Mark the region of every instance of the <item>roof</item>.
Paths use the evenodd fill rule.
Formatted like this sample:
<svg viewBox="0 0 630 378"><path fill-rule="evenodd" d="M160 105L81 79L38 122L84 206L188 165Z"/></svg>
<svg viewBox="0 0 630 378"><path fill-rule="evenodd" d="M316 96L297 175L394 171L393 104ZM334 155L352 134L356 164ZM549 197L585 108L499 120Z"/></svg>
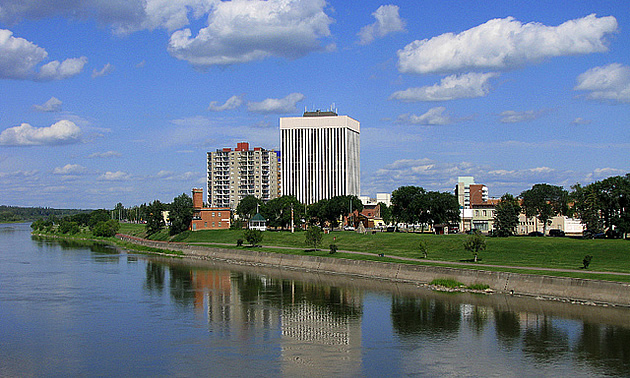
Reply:
<svg viewBox="0 0 630 378"><path fill-rule="evenodd" d="M266 222L266 219L259 213L255 214L250 220L251 221L262 221Z"/></svg>

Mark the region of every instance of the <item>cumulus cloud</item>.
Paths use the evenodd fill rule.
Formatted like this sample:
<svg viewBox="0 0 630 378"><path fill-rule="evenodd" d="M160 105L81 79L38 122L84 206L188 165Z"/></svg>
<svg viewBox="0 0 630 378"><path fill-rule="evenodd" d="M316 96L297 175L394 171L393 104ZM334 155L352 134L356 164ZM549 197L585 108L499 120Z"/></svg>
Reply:
<svg viewBox="0 0 630 378"><path fill-rule="evenodd" d="M539 110L517 111L510 110L500 113L500 122L505 123L517 123L535 120L547 112L544 110Z"/></svg>
<svg viewBox="0 0 630 378"><path fill-rule="evenodd" d="M12 32L4 29L0 29L0 78L5 79L25 79L33 76L33 68L47 57L47 52L42 48L22 38L14 37Z"/></svg>
<svg viewBox="0 0 630 378"><path fill-rule="evenodd" d="M114 151L108 151L104 152L99 152L93 153L88 156L88 158L108 158L121 157L122 155L121 153Z"/></svg>
<svg viewBox="0 0 630 378"><path fill-rule="evenodd" d="M372 15L376 20L374 23L363 27L358 34L360 39L359 44L365 45L371 43L376 38L381 38L391 33L397 32L401 32L405 30L405 21L399 17L399 7L395 5L381 5Z"/></svg>
<svg viewBox="0 0 630 378"><path fill-rule="evenodd" d="M404 114L399 116L397 120L398 124L399 123L418 125L445 125L453 123L454 121L449 115L444 113L446 109L445 107L435 107L430 109L425 113L421 115L409 114Z"/></svg>
<svg viewBox="0 0 630 378"><path fill-rule="evenodd" d="M58 167L54 168L53 173L53 174L58 175L82 175L88 173L88 169L86 167L76 164L66 164L66 165L62 167Z"/></svg>
<svg viewBox="0 0 630 378"><path fill-rule="evenodd" d="M87 57L65 59L62 63L56 60L45 64L37 71L35 67L47 58L48 54L45 49L40 47L24 38L14 37L10 30L0 29L0 79L33 80L39 80L44 81L65 79L76 75L80 73L87 62Z"/></svg>
<svg viewBox="0 0 630 378"><path fill-rule="evenodd" d="M209 107L208 105L208 110L218 112L234 109L242 105L243 101L241 96L234 95L227 100L224 104L220 105L215 101L210 102Z"/></svg>
<svg viewBox="0 0 630 378"><path fill-rule="evenodd" d="M260 102L247 102L247 109L249 112L266 114L280 114L293 113L297 111L296 104L306 97L300 93L292 93L281 99L274 99L270 98Z"/></svg>
<svg viewBox="0 0 630 378"><path fill-rule="evenodd" d="M108 171L99 176L100 181L101 180L110 181L123 181L130 180L132 176L128 173L122 171L110 172L112 171Z"/></svg>
<svg viewBox="0 0 630 378"><path fill-rule="evenodd" d="M429 101L445 101L464 98L472 98L483 97L487 95L491 88L489 80L500 75L497 73L476 73L472 72L465 74L448 76L442 79L439 84L414 88L409 88L405 90L395 92L389 97L392 99L406 102Z"/></svg>
<svg viewBox="0 0 630 378"><path fill-rule="evenodd" d="M80 142L82 133L81 129L72 122L68 120L62 120L50 126L38 128L25 123L15 127L9 128L0 133L0 145L17 146L50 145L70 144Z"/></svg>
<svg viewBox="0 0 630 378"><path fill-rule="evenodd" d="M585 96L590 100L602 100L620 103L630 103L630 67L622 65L618 63L613 63L608 65L593 68L579 75L577 79L578 84L574 88L574 90L591 92Z"/></svg>
<svg viewBox="0 0 630 378"><path fill-rule="evenodd" d="M51 98L41 105L33 105L33 107L36 111L43 112L60 112L62 109L62 101L61 101L55 97L51 97Z"/></svg>
<svg viewBox="0 0 630 378"><path fill-rule="evenodd" d="M64 60L63 62L55 61L50 62L41 67L37 79L42 81L61 80L72 77L82 72L83 68L88 61L86 57L81 57L79 58L72 58Z"/></svg>
<svg viewBox="0 0 630 378"><path fill-rule="evenodd" d="M223 1L215 4L208 18L208 26L201 29L195 37L189 28L176 31L171 35L168 47L170 54L178 59L187 61L196 66L229 65L263 59L272 56L277 56L291 59L300 57L317 50L321 50L319 39L330 35L329 25L332 21L323 11L326 4L324 0L270 0L266 1Z"/></svg>
<svg viewBox="0 0 630 378"><path fill-rule="evenodd" d="M107 75L113 71L114 70L114 66L109 63L107 63L102 69L97 71L96 69L93 69L92 74L92 78L95 78Z"/></svg>
<svg viewBox="0 0 630 378"><path fill-rule="evenodd" d="M482 70L508 70L553 57L604 52L608 50L605 36L617 31L617 21L613 16L601 17L592 14L583 18L568 21L558 26L548 26L537 23L524 24L511 17L500 19L492 19L483 24L457 34L447 33L428 39L414 41L398 52L398 68L400 72L417 74L442 73Z"/></svg>

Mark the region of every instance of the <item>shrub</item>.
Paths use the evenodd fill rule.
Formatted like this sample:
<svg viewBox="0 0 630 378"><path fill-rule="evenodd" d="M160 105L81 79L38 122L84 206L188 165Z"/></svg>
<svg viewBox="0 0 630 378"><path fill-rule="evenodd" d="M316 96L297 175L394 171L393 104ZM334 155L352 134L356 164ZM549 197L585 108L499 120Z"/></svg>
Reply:
<svg viewBox="0 0 630 378"><path fill-rule="evenodd" d="M93 228L92 232L94 236L107 237L113 237L118 231L120 227L118 220L111 220L111 219L107 221L99 221Z"/></svg>
<svg viewBox="0 0 630 378"><path fill-rule="evenodd" d="M255 246L262 242L263 238L263 234L262 231L253 229L248 229L244 231L244 236L247 241L247 242L251 244L251 246Z"/></svg>
<svg viewBox="0 0 630 378"><path fill-rule="evenodd" d="M77 222L69 221L65 220L60 223L59 227L59 231L63 234L75 234L79 232L80 228Z"/></svg>
<svg viewBox="0 0 630 378"><path fill-rule="evenodd" d="M306 230L305 237L305 244L308 246L313 246L314 249L317 250L317 246L321 243L322 239L322 232L320 227L316 226L311 226Z"/></svg>
<svg viewBox="0 0 630 378"><path fill-rule="evenodd" d="M485 290L489 288L489 285L485 284L473 284L469 286L468 285L468 289L475 290Z"/></svg>
<svg viewBox="0 0 630 378"><path fill-rule="evenodd" d="M237 239L236 245L237 247L241 247L243 244L244 240L239 238L240 239Z"/></svg>
<svg viewBox="0 0 630 378"><path fill-rule="evenodd" d="M447 278L438 278L440 279L435 279L430 282L431 285L447 287L448 288L455 288L462 287L466 286L464 284L453 279Z"/></svg>
<svg viewBox="0 0 630 378"><path fill-rule="evenodd" d="M422 254L423 254L423 258L427 258L428 252L428 246L426 242L424 241L420 241L419 244L419 249Z"/></svg>
<svg viewBox="0 0 630 378"><path fill-rule="evenodd" d="M593 257L592 255L586 255L583 260L582 262L583 264L583 269L588 269L588 268Z"/></svg>

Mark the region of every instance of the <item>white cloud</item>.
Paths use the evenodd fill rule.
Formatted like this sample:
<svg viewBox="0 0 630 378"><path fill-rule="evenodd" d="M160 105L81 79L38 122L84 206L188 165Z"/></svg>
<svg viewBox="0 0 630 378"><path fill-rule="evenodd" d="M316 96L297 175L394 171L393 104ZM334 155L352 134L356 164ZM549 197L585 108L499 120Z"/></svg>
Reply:
<svg viewBox="0 0 630 378"><path fill-rule="evenodd" d="M428 39L414 41L398 52L398 68L400 72L418 74L458 72L476 70L509 70L548 58L562 56L594 53L608 51L605 36L617 31L617 20L611 16L597 18L594 13L583 18L568 21L556 27L533 23L524 24L511 17L500 19L492 19L483 24L457 34L447 33Z"/></svg>
<svg viewBox="0 0 630 378"><path fill-rule="evenodd" d="M156 175L156 177L162 180L171 181L186 181L195 180L201 175L196 172L190 172L190 171L179 174L172 171L164 170L160 170Z"/></svg>
<svg viewBox="0 0 630 378"><path fill-rule="evenodd" d="M0 172L0 178L28 178L36 176L39 172L38 170L33 170L29 171L17 170L19 171L7 172Z"/></svg>
<svg viewBox="0 0 630 378"><path fill-rule="evenodd" d="M606 168L596 169L591 172L582 172L571 170L564 170L543 166L510 170L495 166L483 165L463 161L459 162L447 162L424 158L420 159L402 159L386 165L379 169L368 177L362 179L362 189L364 194L396 190L399 186L410 185L421 186L428 190L452 191L458 176L474 176L476 182L487 185L491 196L499 197L506 192L516 195L538 183L542 182L562 186L566 189L577 182L585 184L608 177L618 175L624 175L626 171L614 168Z"/></svg>
<svg viewBox="0 0 630 378"><path fill-rule="evenodd" d="M82 72L83 68L88 61L86 57L81 57L79 58L70 58L63 61L64 62L54 61L50 62L41 67L39 74L37 75L37 79L43 81L60 80L72 77Z"/></svg>
<svg viewBox="0 0 630 378"><path fill-rule="evenodd" d="M82 133L81 129L72 122L67 120L62 120L48 127L37 128L25 123L18 126L7 129L0 133L0 145L21 146L46 145L55 145L76 143L80 141Z"/></svg>
<svg viewBox="0 0 630 378"><path fill-rule="evenodd" d="M445 125L453 123L454 121L448 114L444 114L446 107L435 107L430 109L425 113L421 115L409 114L404 114L399 116L397 120L398 123L410 124L419 125Z"/></svg>
<svg viewBox="0 0 630 378"><path fill-rule="evenodd" d="M108 171L99 176L100 181L101 180L112 181L124 181L129 180L131 179L131 175L125 172L121 171L111 172L112 171Z"/></svg>
<svg viewBox="0 0 630 378"><path fill-rule="evenodd" d="M394 92L389 98L407 102L426 101L445 101L463 98L472 98L483 97L487 95L491 88L488 80L499 75L498 73L471 73L456 75L451 75L444 78L437 84L415 88L409 88L405 90Z"/></svg>
<svg viewBox="0 0 630 378"><path fill-rule="evenodd" d="M576 117L572 122L572 124L577 125L586 125L591 123L593 121L586 119L584 119L580 117Z"/></svg>
<svg viewBox="0 0 630 378"><path fill-rule="evenodd" d="M114 70L114 66L109 63L107 63L102 69L97 71L96 69L93 69L91 77L93 78L99 77L107 75L113 71Z"/></svg>
<svg viewBox="0 0 630 378"><path fill-rule="evenodd" d="M93 153L88 156L88 158L108 158L121 157L122 155L121 153L114 151L108 151L104 152L99 152Z"/></svg>
<svg viewBox="0 0 630 378"><path fill-rule="evenodd" d="M280 114L293 113L297 111L296 104L306 97L300 93L292 93L281 99L276 99L268 98L261 102L247 102L247 110L254 113L273 114Z"/></svg>
<svg viewBox="0 0 630 378"><path fill-rule="evenodd" d="M5 79L26 79L32 76L34 67L46 58L48 54L44 49L22 38L14 37L12 32L4 29L0 29L0 78Z"/></svg>
<svg viewBox="0 0 630 378"><path fill-rule="evenodd" d="M517 111L509 110L501 113L500 116L500 122L505 123L517 123L535 120L541 116L546 113L546 110L539 110Z"/></svg>
<svg viewBox="0 0 630 378"><path fill-rule="evenodd" d="M618 63L613 63L608 65L593 68L579 75L577 79L578 83L574 90L588 91L587 98L593 100L606 100L621 103L630 103L630 67L622 65Z"/></svg>
<svg viewBox="0 0 630 378"><path fill-rule="evenodd" d="M391 33L397 32L401 32L405 30L405 21L399 17L399 7L395 5L381 5L372 15L376 20L374 23L363 27L358 34L360 38L359 44L365 45L371 43L376 38L381 38Z"/></svg>
<svg viewBox="0 0 630 378"><path fill-rule="evenodd" d="M88 169L86 167L76 164L66 164L66 165L62 167L58 167L54 168L53 173L53 174L58 175L82 175L88 173Z"/></svg>
<svg viewBox="0 0 630 378"><path fill-rule="evenodd" d="M176 59L185 60L196 66L227 65L248 62L274 56L289 58L298 58L313 51L322 50L319 39L330 35L329 26L332 21L323 11L326 4L324 0L270 0L266 1L226 1L216 2L208 18L208 26L201 29L195 37L189 28L176 31L171 35L168 50Z"/></svg>
<svg viewBox="0 0 630 378"><path fill-rule="evenodd" d="M216 101L211 101L208 107L208 110L218 112L234 109L242 105L243 101L241 96L234 95L227 100L223 105L219 105Z"/></svg>
<svg viewBox="0 0 630 378"><path fill-rule="evenodd" d="M62 106L62 101L61 101L55 97L51 97L51 98L41 105L33 105L33 108L38 111L43 112L60 112L62 109L61 104Z"/></svg>
<svg viewBox="0 0 630 378"><path fill-rule="evenodd" d="M59 80L68 78L76 75L81 72L87 61L87 57L73 58L67 59L62 62L56 61L52 61L44 65L40 69L38 74L35 67L47 58L48 54L45 49L25 39L13 36L13 34L10 30L0 29L0 79L39 80L45 81L50 80ZM0 6L0 14L2 9Z"/></svg>

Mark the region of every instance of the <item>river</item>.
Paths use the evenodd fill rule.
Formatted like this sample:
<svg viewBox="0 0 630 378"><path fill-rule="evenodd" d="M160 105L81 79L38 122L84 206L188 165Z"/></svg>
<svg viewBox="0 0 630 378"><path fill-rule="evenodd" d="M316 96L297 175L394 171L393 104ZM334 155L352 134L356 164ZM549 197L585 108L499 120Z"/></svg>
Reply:
<svg viewBox="0 0 630 378"><path fill-rule="evenodd" d="M630 376L630 309L581 305L508 296L441 293L410 285L266 268L247 267L127 253L110 246L31 237L29 224L0 224L0 376L20 377L45 376L266 376L397 377L401 376L444 377Z"/></svg>

